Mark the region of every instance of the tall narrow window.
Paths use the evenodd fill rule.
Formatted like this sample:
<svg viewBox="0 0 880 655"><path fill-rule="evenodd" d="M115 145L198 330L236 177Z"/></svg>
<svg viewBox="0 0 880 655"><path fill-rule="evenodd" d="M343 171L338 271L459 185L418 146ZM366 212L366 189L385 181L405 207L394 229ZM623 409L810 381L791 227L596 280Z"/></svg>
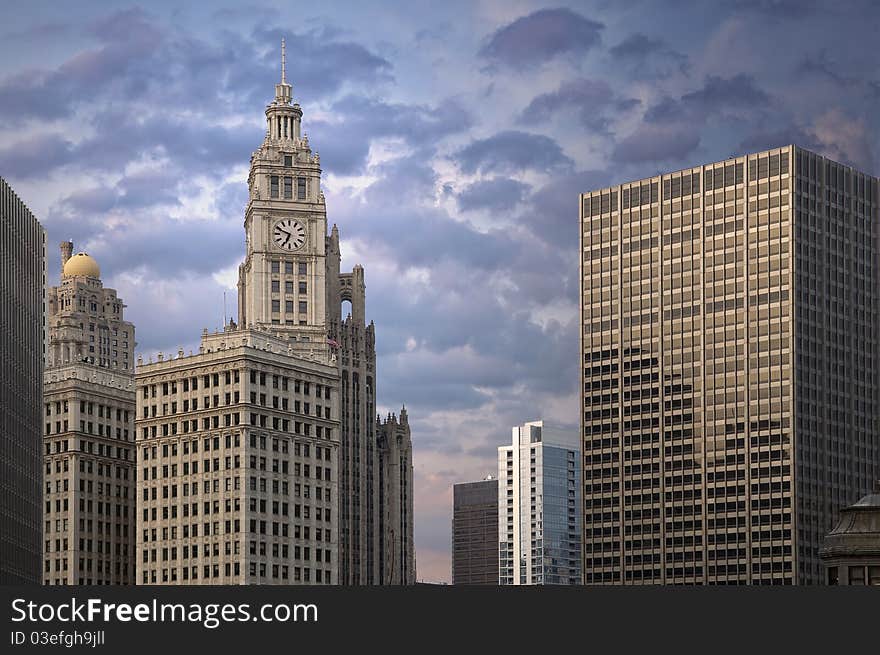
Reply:
<svg viewBox="0 0 880 655"><path fill-rule="evenodd" d="M275 198L279 197L279 176L270 176L270 197Z"/></svg>
<svg viewBox="0 0 880 655"><path fill-rule="evenodd" d="M297 180L297 199L302 200L306 199L306 178L300 176Z"/></svg>
<svg viewBox="0 0 880 655"><path fill-rule="evenodd" d="M292 199L292 177L284 177L284 199Z"/></svg>

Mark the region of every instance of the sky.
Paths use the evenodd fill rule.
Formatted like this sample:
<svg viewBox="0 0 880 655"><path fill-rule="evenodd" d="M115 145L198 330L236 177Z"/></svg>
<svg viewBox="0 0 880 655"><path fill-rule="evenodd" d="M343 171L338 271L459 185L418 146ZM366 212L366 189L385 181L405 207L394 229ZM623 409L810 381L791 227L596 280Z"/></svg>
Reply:
<svg viewBox="0 0 880 655"><path fill-rule="evenodd" d="M340 228L343 269L365 266L368 319L377 323L377 404L382 415L406 405L413 433L418 579L449 582L452 484L496 473L496 448L510 440L511 426L541 418L578 428L578 194L595 188L792 142L877 176L880 172L880 76L875 36L880 32L880 4L870 0L728 0L724 2L610 0L545 4L524 0L280 3L180 2L2 2L0 34L0 172L48 230L50 282L59 280L58 242L69 238L99 261L105 285L117 289L136 328L139 354L196 349L202 328L216 329L234 308L237 267L244 254L243 220L249 157L264 138L264 109L280 76L280 39L287 40L288 74L312 147L321 157L329 224Z"/></svg>

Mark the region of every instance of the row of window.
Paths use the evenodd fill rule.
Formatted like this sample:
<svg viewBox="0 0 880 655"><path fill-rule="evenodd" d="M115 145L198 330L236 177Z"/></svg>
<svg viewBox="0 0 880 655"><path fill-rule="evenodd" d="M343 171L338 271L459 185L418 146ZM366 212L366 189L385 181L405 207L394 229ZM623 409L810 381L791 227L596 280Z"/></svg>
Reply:
<svg viewBox="0 0 880 655"><path fill-rule="evenodd" d="M274 198L293 199L293 182L294 178L290 176L283 176L269 175L270 189L270 197ZM296 177L296 200L306 200L307 181L305 177Z"/></svg>

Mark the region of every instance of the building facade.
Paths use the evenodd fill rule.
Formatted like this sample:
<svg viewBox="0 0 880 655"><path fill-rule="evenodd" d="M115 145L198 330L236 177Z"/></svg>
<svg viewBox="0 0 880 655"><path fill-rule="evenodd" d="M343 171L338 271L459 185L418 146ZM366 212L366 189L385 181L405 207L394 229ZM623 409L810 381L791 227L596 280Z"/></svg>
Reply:
<svg viewBox="0 0 880 655"><path fill-rule="evenodd" d="M247 245L238 280L239 325L230 322L221 333L203 335L200 353L138 365L138 538L138 583L205 584L407 584L415 581L412 541L412 454L408 421L381 423L375 421L375 340L373 326L365 326L363 268L340 274L339 234L335 226L328 236L319 154L313 152L301 127L302 111L286 79L286 57L282 41L282 71L273 102L266 107L267 132L251 159L244 224ZM342 302L352 303L352 314L342 321ZM181 498L177 506L166 499Z"/></svg>
<svg viewBox="0 0 880 655"><path fill-rule="evenodd" d="M453 489L452 549L451 563L452 564L452 585L498 585L499 581L499 512L498 479L491 476L483 481L454 484Z"/></svg>
<svg viewBox="0 0 880 655"><path fill-rule="evenodd" d="M41 581L42 499L42 379L45 355L46 322L45 313L46 261L45 230L4 179L0 178L0 271L0 415L0 584L37 584Z"/></svg>
<svg viewBox="0 0 880 655"><path fill-rule="evenodd" d="M826 535L820 555L826 570L826 585L880 586L880 481L876 482L873 493L867 495L854 504L841 510L839 520L833 529Z"/></svg>
<svg viewBox="0 0 880 655"><path fill-rule="evenodd" d="M581 562L582 489L580 440L575 431L535 421L512 428L512 446L498 447L498 491L499 585L582 585Z"/></svg>
<svg viewBox="0 0 880 655"><path fill-rule="evenodd" d="M365 322L366 295L363 266L354 266L351 272L342 273L339 232L335 225L328 236L325 198L321 186L320 158L302 131L302 108L293 99L291 85L287 82L284 48L282 43L282 74L272 103L266 107L267 133L262 145L252 154L249 178L249 201L245 212L246 256L240 267L238 289L240 326L264 330L295 340L331 344L336 353L340 394L339 505L338 520L340 585L383 584L385 545L391 537L380 528L382 507L388 506L377 478L381 462L376 429L376 368L374 324ZM342 303L350 304L350 312L343 318Z"/></svg>
<svg viewBox="0 0 880 655"><path fill-rule="evenodd" d="M113 289L103 287L98 263L86 253L73 254L73 242L61 243L61 284L48 290L48 335L47 364L44 376L44 502L43 583L48 584L133 584L135 572L135 396L133 354L136 346L134 325L124 319L124 304Z"/></svg>
<svg viewBox="0 0 880 655"><path fill-rule="evenodd" d="M337 584L338 422L338 372L327 344L293 340L253 329L241 329L231 323L221 332L203 334L199 353L166 358L160 353L157 361L137 362L137 423L138 473L137 494L137 583L144 584Z"/></svg>
<svg viewBox="0 0 880 655"><path fill-rule="evenodd" d="M796 147L790 146L601 189L581 196L581 340L583 401L585 582L609 584L817 584L823 580L818 550L839 509L868 492L880 465L878 422L880 306L878 179Z"/></svg>
<svg viewBox="0 0 880 655"><path fill-rule="evenodd" d="M378 584L387 585L407 585L416 583L416 566L413 529L414 524L413 507L413 467L411 434L405 406L398 417L390 413L384 421L378 418L376 424L378 463L376 479L379 492L379 521L377 531L381 536L379 555Z"/></svg>

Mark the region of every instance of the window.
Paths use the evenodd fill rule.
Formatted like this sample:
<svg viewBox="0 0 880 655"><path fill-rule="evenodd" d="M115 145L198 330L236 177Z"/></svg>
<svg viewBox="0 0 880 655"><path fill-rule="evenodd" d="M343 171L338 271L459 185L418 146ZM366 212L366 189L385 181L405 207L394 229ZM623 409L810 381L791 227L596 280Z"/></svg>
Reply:
<svg viewBox="0 0 880 655"><path fill-rule="evenodd" d="M297 177L297 199L302 200L306 200L306 178L302 177Z"/></svg>
<svg viewBox="0 0 880 655"><path fill-rule="evenodd" d="M299 294L303 294L307 293L307 283L304 281L300 281L299 284Z"/></svg>
<svg viewBox="0 0 880 655"><path fill-rule="evenodd" d="M303 314L308 312L307 311L307 302L305 301L299 301L299 313Z"/></svg>
<svg viewBox="0 0 880 655"><path fill-rule="evenodd" d="M293 263L291 262L285 262L285 274L293 274Z"/></svg>
<svg viewBox="0 0 880 655"><path fill-rule="evenodd" d="M280 301L278 300L272 300L272 312L275 313L280 312Z"/></svg>
<svg viewBox="0 0 880 655"><path fill-rule="evenodd" d="M852 585L864 586L866 584L865 577L865 566L849 566L849 584Z"/></svg>
<svg viewBox="0 0 880 655"><path fill-rule="evenodd" d="M834 586L838 585L838 567L829 567L828 572L827 570L828 576L828 582L827 582L829 586Z"/></svg>
<svg viewBox="0 0 880 655"><path fill-rule="evenodd" d="M279 176L270 176L270 197L275 198L279 197Z"/></svg>
<svg viewBox="0 0 880 655"><path fill-rule="evenodd" d="M279 274L280 272L280 263L277 261L272 261L271 264L271 273L274 274Z"/></svg>
<svg viewBox="0 0 880 655"><path fill-rule="evenodd" d="M286 281L285 284L285 293L290 294L292 294L294 290L293 283L292 281Z"/></svg>
<svg viewBox="0 0 880 655"><path fill-rule="evenodd" d="M306 275L307 273L307 263L303 262L299 262L298 265L298 274L301 275Z"/></svg>
<svg viewBox="0 0 880 655"><path fill-rule="evenodd" d="M284 199L292 199L292 177L284 177Z"/></svg>
<svg viewBox="0 0 880 655"><path fill-rule="evenodd" d="M294 305L293 301L287 300L289 301L285 301L285 311L288 313L293 313L294 309Z"/></svg>
<svg viewBox="0 0 880 655"><path fill-rule="evenodd" d="M285 168L286 167L291 167L292 165L292 155L284 155L284 159L283 159Z"/></svg>
<svg viewBox="0 0 880 655"><path fill-rule="evenodd" d="M271 292L274 293L279 293L280 291L280 284L279 280L272 280L271 283Z"/></svg>

